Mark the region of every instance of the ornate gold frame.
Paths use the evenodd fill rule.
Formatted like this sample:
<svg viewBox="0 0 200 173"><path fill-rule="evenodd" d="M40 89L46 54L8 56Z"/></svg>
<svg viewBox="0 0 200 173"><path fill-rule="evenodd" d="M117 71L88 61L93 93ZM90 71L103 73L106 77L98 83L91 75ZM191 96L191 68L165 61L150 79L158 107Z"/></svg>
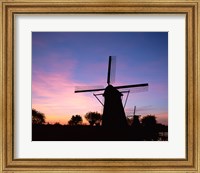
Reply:
<svg viewBox="0 0 200 173"><path fill-rule="evenodd" d="M200 172L200 135L199 129L200 125L199 110L200 87L199 89L200 65L200 37L198 33L200 33L199 19L200 15L200 0L116 0L118 1L110 0L51 0L0 0L0 6L1 10L0 17L1 24L0 29L0 96L0 169L1 172L54 172L82 172L87 171L98 172L111 171L128 172L128 171L135 172ZM187 155L186 159L77 159L15 159L13 156L13 144L14 140L13 123L14 122L13 115L14 89L13 85L14 73L13 68L14 44L14 18L15 14L44 14L47 13L55 14L60 13L132 13L167 14L186 14L186 45L187 67L187 89L186 93L187 97L187 127L186 131L187 145L186 151Z"/></svg>

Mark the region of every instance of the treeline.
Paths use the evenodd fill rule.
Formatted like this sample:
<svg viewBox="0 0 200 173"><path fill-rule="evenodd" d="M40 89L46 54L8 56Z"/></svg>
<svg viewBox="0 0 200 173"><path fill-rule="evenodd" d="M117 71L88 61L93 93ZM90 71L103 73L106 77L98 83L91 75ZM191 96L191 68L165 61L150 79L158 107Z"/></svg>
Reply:
<svg viewBox="0 0 200 173"><path fill-rule="evenodd" d="M44 113L41 112L36 110L37 109L32 109L32 124L35 125L51 125L51 124L48 122L46 122L46 118L44 114ZM89 112L84 116L85 118L88 122L90 126L100 126L102 119L102 115L100 113L96 112ZM72 115L70 120L67 123L66 121L66 125L74 126L83 125L84 125L83 122L83 118L79 115ZM60 125L62 125L58 122L57 122L53 124L52 125Z"/></svg>
<svg viewBox="0 0 200 173"><path fill-rule="evenodd" d="M155 115L145 115L147 116L143 116L140 120L136 116L134 120L134 116L130 119L131 118L127 118L127 124L130 126L134 126L139 128L141 126L152 128L156 126L159 126L160 129L166 129L166 126L161 124L158 124ZM46 118L44 114L40 112L35 109L32 109L32 124L35 125L62 125L58 122L57 122L53 124L46 122ZM102 114L101 114L97 112L88 112L84 116L90 126L101 126L102 120ZM66 122L65 126L66 125L72 126L76 126L87 125L83 123L83 119L82 116L78 115L72 115L70 120Z"/></svg>
<svg viewBox="0 0 200 173"><path fill-rule="evenodd" d="M46 122L46 118L44 114L34 109L32 111L32 117L33 129L32 133L33 137L33 140L76 140L112 140L136 140L141 141L147 140L145 141L155 140L153 141L162 140L168 140L168 126L158 123L155 115L149 115L143 116L140 120L139 116L134 116L131 118L127 118L127 124L128 124L127 128L112 128L114 127L107 128L102 126L102 115L97 112L90 112L86 113L84 117L88 122L88 124L83 123L83 118L79 115L72 115L70 120L66 121L66 125L62 125L58 122L51 124Z"/></svg>

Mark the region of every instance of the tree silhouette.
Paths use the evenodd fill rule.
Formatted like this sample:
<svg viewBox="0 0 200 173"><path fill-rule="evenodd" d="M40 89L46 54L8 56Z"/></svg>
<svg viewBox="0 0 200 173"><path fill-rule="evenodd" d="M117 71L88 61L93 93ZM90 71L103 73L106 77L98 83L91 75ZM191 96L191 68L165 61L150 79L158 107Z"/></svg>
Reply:
<svg viewBox="0 0 200 173"><path fill-rule="evenodd" d="M45 115L44 114L40 112L35 109L32 109L32 124L37 125L35 124L40 125L45 123Z"/></svg>
<svg viewBox="0 0 200 173"><path fill-rule="evenodd" d="M156 118L154 115L146 115L148 116L144 116L142 119L142 124L146 127L155 127L157 123Z"/></svg>
<svg viewBox="0 0 200 173"><path fill-rule="evenodd" d="M90 112L86 113L85 117L88 122L89 122L92 127L94 124L98 126L98 124L99 126L102 118L102 115L100 113L96 112Z"/></svg>
<svg viewBox="0 0 200 173"><path fill-rule="evenodd" d="M58 122L56 122L52 125L57 126L63 126Z"/></svg>
<svg viewBox="0 0 200 173"><path fill-rule="evenodd" d="M74 126L81 125L83 120L82 121L82 117L79 115L73 115L69 121L68 120L68 124Z"/></svg>
<svg viewBox="0 0 200 173"><path fill-rule="evenodd" d="M157 124L156 117L153 115L148 115L144 117L143 117L141 121L142 121L142 126L144 127L144 131L146 140L157 140L158 138Z"/></svg>

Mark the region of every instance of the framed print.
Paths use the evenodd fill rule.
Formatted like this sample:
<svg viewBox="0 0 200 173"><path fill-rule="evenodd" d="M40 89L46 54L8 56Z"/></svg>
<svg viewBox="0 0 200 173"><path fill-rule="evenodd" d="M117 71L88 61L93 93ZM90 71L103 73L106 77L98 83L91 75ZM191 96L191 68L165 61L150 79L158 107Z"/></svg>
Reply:
<svg viewBox="0 0 200 173"><path fill-rule="evenodd" d="M0 149L1 153L0 166L1 172L82 172L89 171L100 172L104 171L131 172L199 172L199 124L199 57L199 0L189 1L119 1L115 2L109 1L50 1L46 0L40 1L15 0L15 1L0 1L1 10L1 44L0 79L2 84L0 89L1 101Z"/></svg>

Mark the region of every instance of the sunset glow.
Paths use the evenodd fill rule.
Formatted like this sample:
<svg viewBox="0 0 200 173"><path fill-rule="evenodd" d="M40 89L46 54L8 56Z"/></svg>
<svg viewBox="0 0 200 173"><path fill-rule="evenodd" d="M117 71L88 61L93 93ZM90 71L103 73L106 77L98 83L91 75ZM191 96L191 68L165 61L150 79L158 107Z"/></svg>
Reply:
<svg viewBox="0 0 200 173"><path fill-rule="evenodd" d="M32 108L44 113L46 117L46 122L53 123L58 122L62 124L66 124L72 115L79 115L83 116L90 111L95 111L102 113L103 107L91 93L74 93L76 86L99 86L106 87L107 73L108 57L113 55L117 58L115 83L112 86L142 83L149 83L148 91L135 93L130 94L125 108L127 115L133 115L133 106L137 106L136 114L144 116L150 114L157 116L157 121L164 124L168 124L168 32L32 32ZM125 100L125 94L123 100ZM98 98L103 99L103 97Z"/></svg>

